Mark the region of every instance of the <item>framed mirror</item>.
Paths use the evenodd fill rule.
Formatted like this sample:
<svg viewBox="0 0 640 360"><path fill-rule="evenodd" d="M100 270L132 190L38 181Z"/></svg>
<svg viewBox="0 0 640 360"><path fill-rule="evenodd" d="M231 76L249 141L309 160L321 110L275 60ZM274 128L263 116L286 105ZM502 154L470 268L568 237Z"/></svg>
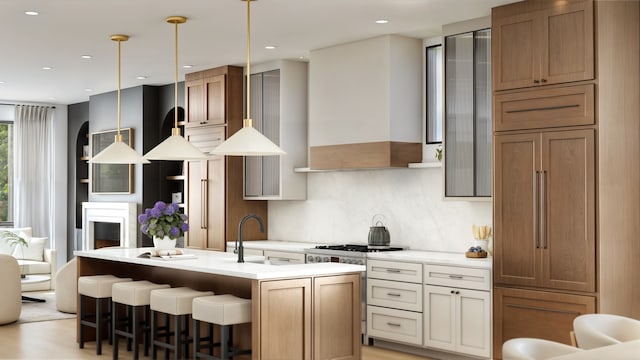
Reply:
<svg viewBox="0 0 640 360"><path fill-rule="evenodd" d="M133 164L92 164L91 171L91 193L114 194L129 194L133 191L132 186L133 168ZM90 142L91 152L92 156L99 153L114 142L118 130L108 130L99 132L91 133ZM133 128L126 128L120 130L124 143L133 147Z"/></svg>

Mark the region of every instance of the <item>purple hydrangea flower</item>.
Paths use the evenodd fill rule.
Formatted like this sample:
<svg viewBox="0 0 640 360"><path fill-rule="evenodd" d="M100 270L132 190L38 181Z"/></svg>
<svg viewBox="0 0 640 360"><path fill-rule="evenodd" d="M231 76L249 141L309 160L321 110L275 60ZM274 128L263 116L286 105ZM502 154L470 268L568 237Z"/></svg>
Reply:
<svg viewBox="0 0 640 360"><path fill-rule="evenodd" d="M142 225L141 227L141 230L143 234L148 235L148 225L144 224L146 225Z"/></svg>
<svg viewBox="0 0 640 360"><path fill-rule="evenodd" d="M170 235L174 237L177 237L180 233L180 229L178 227L172 226L169 232Z"/></svg>
<svg viewBox="0 0 640 360"><path fill-rule="evenodd" d="M141 224L145 224L149 219L148 215L145 213L138 215L138 222Z"/></svg>
<svg viewBox="0 0 640 360"><path fill-rule="evenodd" d="M165 202L159 201L154 204L154 208L159 210L162 211L168 206L164 203Z"/></svg>
<svg viewBox="0 0 640 360"><path fill-rule="evenodd" d="M148 208L141 214L139 214L137 219L141 226L141 232L150 237L155 237L162 238L166 236L173 239L184 236L184 232L188 231L189 227L186 222L188 218L187 215L180 213L180 206L176 203L165 203L159 200L152 208Z"/></svg>
<svg viewBox="0 0 640 360"><path fill-rule="evenodd" d="M159 209L154 207L155 208L151 209L150 214L151 217L159 218L162 214L162 210Z"/></svg>
<svg viewBox="0 0 640 360"><path fill-rule="evenodd" d="M181 226L180 225L182 231L185 232L189 230L189 227L187 223L182 223Z"/></svg>
<svg viewBox="0 0 640 360"><path fill-rule="evenodd" d="M164 209L164 214L167 215L173 215L176 211L177 210L172 207L173 206L169 206Z"/></svg>

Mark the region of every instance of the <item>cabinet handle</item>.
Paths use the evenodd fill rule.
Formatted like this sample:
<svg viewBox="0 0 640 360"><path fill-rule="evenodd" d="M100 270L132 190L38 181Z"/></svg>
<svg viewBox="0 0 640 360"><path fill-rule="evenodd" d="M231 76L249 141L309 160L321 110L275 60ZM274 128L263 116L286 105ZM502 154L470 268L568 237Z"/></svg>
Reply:
<svg viewBox="0 0 640 360"><path fill-rule="evenodd" d="M402 271L398 269L387 269L387 272L392 273L399 273Z"/></svg>
<svg viewBox="0 0 640 360"><path fill-rule="evenodd" d="M204 179L201 179L201 195L202 199L201 204L201 208L200 217L201 215L200 227L201 229L205 229L204 222L204 213L206 198L204 197L205 189L204 183Z"/></svg>
<svg viewBox="0 0 640 360"><path fill-rule="evenodd" d="M539 230L538 206L539 197L538 196L538 179L539 171L535 171L533 177L533 220L534 224L533 229L534 234L533 234L535 243L535 247L537 250L540 246L538 230Z"/></svg>
<svg viewBox="0 0 640 360"><path fill-rule="evenodd" d="M398 293L387 293L388 296L399 297L402 295Z"/></svg>
<svg viewBox="0 0 640 360"><path fill-rule="evenodd" d="M546 107L528 108L525 109L509 110L505 112L509 114L536 111L541 111L556 110L570 108L576 108L580 106L581 105L575 104L569 104L571 105L566 105L550 106Z"/></svg>
<svg viewBox="0 0 640 360"><path fill-rule="evenodd" d="M541 189L540 193L541 197L540 198L541 216L540 220L541 224L540 228L543 246L544 250L548 248L548 244L546 230L546 171L541 171Z"/></svg>
<svg viewBox="0 0 640 360"><path fill-rule="evenodd" d="M463 276L461 275L449 275L448 277L451 279L462 280L463 278Z"/></svg>
<svg viewBox="0 0 640 360"><path fill-rule="evenodd" d="M455 294L455 291L453 290L450 291L451 294Z"/></svg>
<svg viewBox="0 0 640 360"><path fill-rule="evenodd" d="M537 80L533 80L533 81L535 84L539 84L540 82L540 81L536 79Z"/></svg>
<svg viewBox="0 0 640 360"><path fill-rule="evenodd" d="M391 322L387 322L387 325L396 327L400 327L401 325L402 324Z"/></svg>
<svg viewBox="0 0 640 360"><path fill-rule="evenodd" d="M455 291L455 294L458 295L460 294L460 291Z"/></svg>
<svg viewBox="0 0 640 360"><path fill-rule="evenodd" d="M546 83L547 81L547 80L543 78L542 80L541 78L541 82L543 83Z"/></svg>

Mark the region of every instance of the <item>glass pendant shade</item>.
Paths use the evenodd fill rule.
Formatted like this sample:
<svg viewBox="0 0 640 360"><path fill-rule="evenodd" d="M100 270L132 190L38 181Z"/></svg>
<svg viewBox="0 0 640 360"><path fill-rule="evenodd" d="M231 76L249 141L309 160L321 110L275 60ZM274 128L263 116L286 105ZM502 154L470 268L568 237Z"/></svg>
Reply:
<svg viewBox="0 0 640 360"><path fill-rule="evenodd" d="M250 115L250 42L250 3L257 0L241 0L247 2L247 55L246 78L246 118L243 122L243 128L234 134L212 151L211 154L216 155L245 156L285 155L287 153L253 127Z"/></svg>
<svg viewBox="0 0 640 360"><path fill-rule="evenodd" d="M89 161L89 163L96 164L148 164L149 161L136 152L133 148L123 142L120 132L121 106L121 90L120 86L121 82L121 75L120 46L122 41L127 41L129 37L126 35L112 35L111 40L118 42L118 77L117 100L117 134L114 142L102 151L94 156Z"/></svg>
<svg viewBox="0 0 640 360"><path fill-rule="evenodd" d="M181 131L178 127L178 57L178 24L185 23L187 19L182 16L171 16L166 19L167 23L175 24L175 82L174 86L175 108L174 114L175 118L171 136L144 155L144 158L152 160L171 160L175 161L198 160L206 159L207 155L203 153L189 142L181 135Z"/></svg>

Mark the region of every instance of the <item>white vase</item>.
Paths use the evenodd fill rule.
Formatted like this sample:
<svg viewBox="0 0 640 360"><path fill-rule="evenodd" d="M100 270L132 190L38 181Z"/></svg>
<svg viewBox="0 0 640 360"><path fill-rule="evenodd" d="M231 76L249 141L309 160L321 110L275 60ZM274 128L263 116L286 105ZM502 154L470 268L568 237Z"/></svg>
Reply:
<svg viewBox="0 0 640 360"><path fill-rule="evenodd" d="M488 251L488 239L474 239L474 246L478 246L482 248L483 250Z"/></svg>
<svg viewBox="0 0 640 360"><path fill-rule="evenodd" d="M153 241L155 250L172 250L176 248L176 243L177 239L170 239L169 236L164 236L166 237L161 238L154 236Z"/></svg>

